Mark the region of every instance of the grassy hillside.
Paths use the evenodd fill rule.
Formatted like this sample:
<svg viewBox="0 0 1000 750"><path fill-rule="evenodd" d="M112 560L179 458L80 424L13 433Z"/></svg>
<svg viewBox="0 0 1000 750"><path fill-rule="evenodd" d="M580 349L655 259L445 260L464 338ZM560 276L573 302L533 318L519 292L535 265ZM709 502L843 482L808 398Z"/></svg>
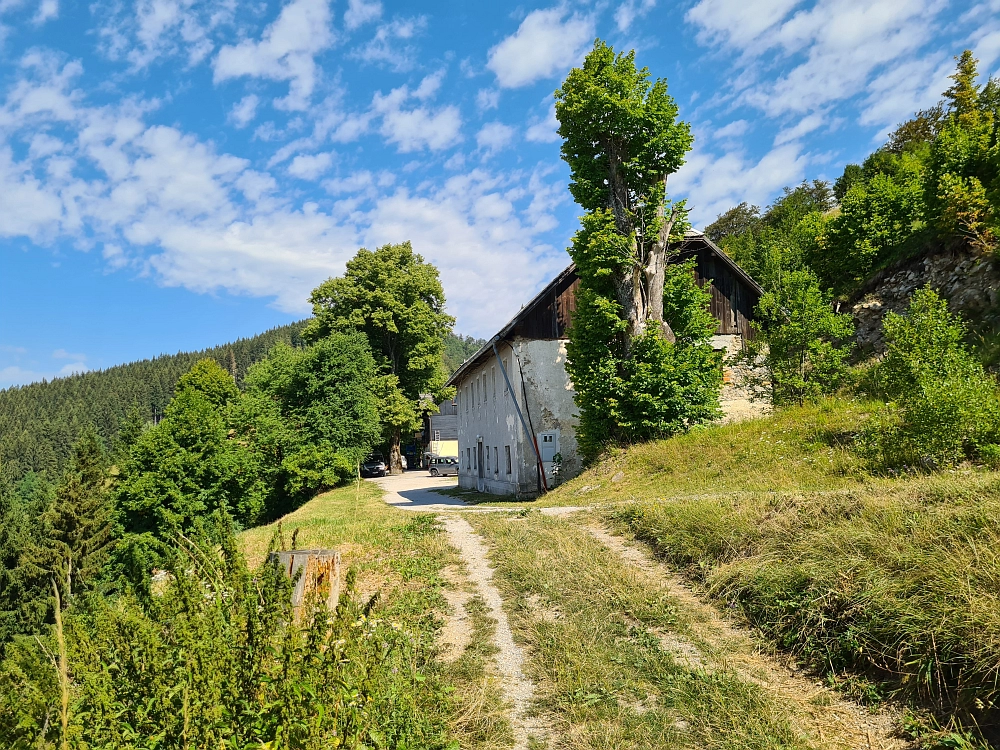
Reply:
<svg viewBox="0 0 1000 750"><path fill-rule="evenodd" d="M929 746L961 747L955 727L965 727L975 736L993 737L1000 725L995 703L1000 697L1000 555L1000 473L963 468L932 475L876 477L866 473L847 447L868 412L864 405L830 400L819 405L785 410L771 418L708 428L621 451L538 501L538 505L598 505L607 519L649 544L654 551L719 602L737 610L779 646L861 698L878 700L892 693L905 699L914 711L913 729Z"/></svg>

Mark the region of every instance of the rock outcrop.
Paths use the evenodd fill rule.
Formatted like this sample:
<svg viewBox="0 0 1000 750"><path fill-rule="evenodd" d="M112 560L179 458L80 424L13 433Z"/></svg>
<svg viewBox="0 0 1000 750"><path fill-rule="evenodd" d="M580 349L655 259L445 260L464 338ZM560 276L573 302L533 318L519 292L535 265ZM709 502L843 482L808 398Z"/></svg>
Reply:
<svg viewBox="0 0 1000 750"><path fill-rule="evenodd" d="M860 351L864 353L881 353L884 348L881 323L887 311L902 312L908 307L911 296L915 290L928 284L948 301L950 309L973 321L979 321L1000 315L1000 263L994 257L975 254L964 246L932 250L889 268L873 277L849 304L856 326L856 340Z"/></svg>

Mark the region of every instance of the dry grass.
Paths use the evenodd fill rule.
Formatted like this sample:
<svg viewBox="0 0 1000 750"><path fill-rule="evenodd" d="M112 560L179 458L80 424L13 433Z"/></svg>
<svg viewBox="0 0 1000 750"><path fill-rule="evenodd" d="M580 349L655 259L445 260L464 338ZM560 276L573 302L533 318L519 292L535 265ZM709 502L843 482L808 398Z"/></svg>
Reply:
<svg viewBox="0 0 1000 750"><path fill-rule="evenodd" d="M722 665L710 671L693 664L689 653L678 654L665 647L667 633L679 642L698 644L690 614L656 578L622 563L615 554L569 521L531 513L524 517L489 513L469 519L491 544L491 558L517 640L526 646L528 676L536 685L537 708L552 727L553 748L738 748L742 750L814 747L810 740L793 730L787 709L771 698L763 688Z"/></svg>
<svg viewBox="0 0 1000 750"><path fill-rule="evenodd" d="M773 416L730 424L702 427L666 440L653 441L617 451L580 476L534 502L532 506L576 505L745 491L808 491L837 489L867 484L873 481L849 449L850 439L871 410L865 405L831 399L817 405L783 411Z"/></svg>

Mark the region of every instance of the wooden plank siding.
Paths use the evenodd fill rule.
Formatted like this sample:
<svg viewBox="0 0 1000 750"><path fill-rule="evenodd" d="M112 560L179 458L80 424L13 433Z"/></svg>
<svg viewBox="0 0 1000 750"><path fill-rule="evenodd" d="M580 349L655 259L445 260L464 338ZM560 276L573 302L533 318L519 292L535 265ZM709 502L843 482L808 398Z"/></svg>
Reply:
<svg viewBox="0 0 1000 750"><path fill-rule="evenodd" d="M682 251L678 258L681 262L695 257L695 279L702 288L709 284L711 293L710 313L720 322L715 334L720 335L738 334L747 339L753 338L754 334L751 324L760 295L757 290L746 284L712 248L702 245L693 250Z"/></svg>

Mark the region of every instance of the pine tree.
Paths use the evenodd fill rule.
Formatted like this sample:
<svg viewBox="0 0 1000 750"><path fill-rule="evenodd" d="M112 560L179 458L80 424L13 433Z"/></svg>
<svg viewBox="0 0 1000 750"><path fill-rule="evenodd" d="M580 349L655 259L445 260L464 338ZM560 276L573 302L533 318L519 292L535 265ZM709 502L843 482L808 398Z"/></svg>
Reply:
<svg viewBox="0 0 1000 750"><path fill-rule="evenodd" d="M74 594L83 590L96 578L107 559L108 547L111 540L111 504L108 489L107 456L94 427L86 427L73 448L71 464L56 488L54 502L41 519L45 536L27 560L37 577L54 579L59 584L62 601L68 601Z"/></svg>
<svg viewBox="0 0 1000 750"><path fill-rule="evenodd" d="M965 50L961 55L955 58L958 63L956 72L949 77L955 83L944 92L944 97L948 104L948 110L962 122L974 116L978 110L978 102L979 90L976 84L978 76L978 63L971 50Z"/></svg>

